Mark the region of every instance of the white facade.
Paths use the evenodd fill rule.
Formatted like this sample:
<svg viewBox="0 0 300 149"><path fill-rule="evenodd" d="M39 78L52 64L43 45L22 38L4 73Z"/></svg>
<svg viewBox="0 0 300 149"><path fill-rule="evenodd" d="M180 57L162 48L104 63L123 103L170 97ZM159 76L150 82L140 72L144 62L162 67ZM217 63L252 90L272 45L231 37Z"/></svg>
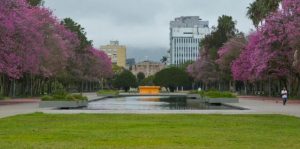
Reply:
<svg viewBox="0 0 300 149"><path fill-rule="evenodd" d="M201 19L197 16L193 16L189 17L184 17L176 18L175 21L171 21L170 26L170 57L169 64L178 66L179 65L189 61L196 61L200 56L199 52L200 50L200 42L208 33L209 35L210 30L208 26L208 21L201 21Z"/></svg>

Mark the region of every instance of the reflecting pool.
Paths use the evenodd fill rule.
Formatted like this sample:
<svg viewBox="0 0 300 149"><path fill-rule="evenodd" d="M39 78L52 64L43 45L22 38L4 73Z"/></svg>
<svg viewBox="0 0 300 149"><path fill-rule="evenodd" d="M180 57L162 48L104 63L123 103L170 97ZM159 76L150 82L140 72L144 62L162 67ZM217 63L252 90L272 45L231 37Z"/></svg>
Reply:
<svg viewBox="0 0 300 149"><path fill-rule="evenodd" d="M224 110L237 109L232 107L219 104L211 104L200 102L199 101L199 100L192 99L188 99L184 97L170 97L144 96L137 96L133 97L129 97L109 98L92 102L88 104L87 109L92 110Z"/></svg>

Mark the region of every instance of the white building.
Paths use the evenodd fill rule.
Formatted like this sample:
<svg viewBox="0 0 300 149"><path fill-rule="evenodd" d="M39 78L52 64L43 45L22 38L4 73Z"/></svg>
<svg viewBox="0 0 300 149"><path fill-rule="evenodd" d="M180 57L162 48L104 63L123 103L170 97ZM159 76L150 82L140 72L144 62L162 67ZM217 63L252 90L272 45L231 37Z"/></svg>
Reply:
<svg viewBox="0 0 300 149"><path fill-rule="evenodd" d="M178 66L179 65L184 63L188 61L196 61L200 56L199 51L200 53L200 42L205 36L206 35L210 33L209 25L209 21L203 21L197 16L189 16L185 17L180 17L175 19L175 21L171 21L170 24L170 52L169 50L170 55L169 64Z"/></svg>

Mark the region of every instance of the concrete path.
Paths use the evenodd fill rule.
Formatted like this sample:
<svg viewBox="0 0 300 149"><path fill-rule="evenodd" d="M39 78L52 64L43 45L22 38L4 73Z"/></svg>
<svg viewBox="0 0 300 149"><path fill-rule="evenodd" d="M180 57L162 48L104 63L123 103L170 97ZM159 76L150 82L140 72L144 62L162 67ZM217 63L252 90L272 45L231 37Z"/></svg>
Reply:
<svg viewBox="0 0 300 149"><path fill-rule="evenodd" d="M24 114L28 114L37 112L41 112L41 109L39 109L38 104L39 103L22 103L24 104L20 104L8 105L0 106L0 118L1 118L17 115Z"/></svg>
<svg viewBox="0 0 300 149"><path fill-rule="evenodd" d="M62 110L42 109L38 107L38 103L34 103L20 104L12 105L0 106L0 118L21 114L25 114L37 112L42 112L52 114L77 114L81 113L102 114L278 114L295 116L300 118L300 104L298 103L289 104L285 106L282 105L281 101L277 103L276 101L272 100L260 100L260 97L250 98L245 97L241 97L239 103L229 105L246 108L249 110L157 110L159 111L153 110L96 110ZM85 94L90 99L99 98L94 94Z"/></svg>
<svg viewBox="0 0 300 149"><path fill-rule="evenodd" d="M51 109L45 109L39 108L39 99L13 99L9 100L4 100L0 101L0 118L3 118L16 115L24 114L28 114L38 112L51 111ZM88 97L88 100L95 100L100 98L104 98L104 96L100 97L95 93L84 93L83 95Z"/></svg>
<svg viewBox="0 0 300 149"><path fill-rule="evenodd" d="M14 99L4 100L0 100L0 106L7 105L21 104L28 103L37 103L41 100L36 98L36 99L21 98L23 99Z"/></svg>
<svg viewBox="0 0 300 149"><path fill-rule="evenodd" d="M231 105L246 108L251 110L246 110L247 113L260 114L277 114L290 115L300 117L300 105L298 101L289 101L286 106L283 106L281 99L277 98L277 99L268 100L270 99L264 100L265 99L260 100L260 97L241 97L240 100L240 102L235 104L231 104Z"/></svg>

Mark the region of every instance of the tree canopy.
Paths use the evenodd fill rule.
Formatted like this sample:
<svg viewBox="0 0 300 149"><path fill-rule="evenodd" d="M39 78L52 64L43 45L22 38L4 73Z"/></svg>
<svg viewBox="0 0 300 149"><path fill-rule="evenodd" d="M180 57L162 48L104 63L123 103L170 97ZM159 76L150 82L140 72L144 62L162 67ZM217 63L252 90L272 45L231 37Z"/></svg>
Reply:
<svg viewBox="0 0 300 149"><path fill-rule="evenodd" d="M102 79L111 77L112 73L111 63L109 58L105 53L93 48L91 44L81 47L81 38L78 33L71 29L69 25L65 26L52 14L52 11L39 5L43 1L29 1L31 4L36 4L35 8L31 6L23 0L2 0L0 7L0 88L1 94L7 95L11 92L17 90L23 94L28 94L29 90L38 94L44 93L43 89L47 87L41 87L42 82L48 82L47 86L51 86L52 82L61 81L67 86L69 85L66 80L73 76L73 82L90 81L98 81ZM84 49L85 53L78 54L77 49L81 48ZM27 85L30 79L31 85ZM11 88L16 88L20 88L12 90ZM17 80L17 82L11 80Z"/></svg>
<svg viewBox="0 0 300 149"><path fill-rule="evenodd" d="M223 46L223 45L226 41L232 37L234 37L238 31L237 32L236 26L235 28L236 23L231 16L229 16L223 15L218 18L218 24L216 29L210 34L205 37L201 42L201 46L204 48L211 49L215 48L217 49ZM217 54L217 51L216 52Z"/></svg>
<svg viewBox="0 0 300 149"><path fill-rule="evenodd" d="M92 41L87 39L85 30L81 25L77 23L73 20L70 18L65 18L61 23L68 29L77 35L78 39L79 37L80 45L78 46L78 50L83 50L87 47L92 46Z"/></svg>
<svg viewBox="0 0 300 149"><path fill-rule="evenodd" d="M210 34L205 37L201 42L201 56L199 60L198 60L193 64L188 66L188 70L187 70L191 76L195 79L199 81L206 82L213 82L219 80L221 77L220 71L218 66L217 63L216 63L219 57L218 53L222 46L230 39L238 35L238 31L235 27L236 23L231 16L228 16L224 15L219 17L218 22L217 28Z"/></svg>
<svg viewBox="0 0 300 149"><path fill-rule="evenodd" d="M137 75L137 80L140 85L145 78L145 74L143 72L139 72Z"/></svg>
<svg viewBox="0 0 300 149"><path fill-rule="evenodd" d="M42 6L44 4L44 0L27 0L28 3L32 6Z"/></svg>
<svg viewBox="0 0 300 149"><path fill-rule="evenodd" d="M145 86L153 86L154 85L154 81L153 83L155 76L150 76L144 79L143 80L140 85Z"/></svg>
<svg viewBox="0 0 300 149"><path fill-rule="evenodd" d="M183 70L175 67L170 67L172 68L169 68L162 70L156 74L154 79L153 81L155 85L162 86L168 88L173 92L177 87L186 87L190 85L191 83L191 82L187 73Z"/></svg>
<svg viewBox="0 0 300 149"><path fill-rule="evenodd" d="M252 2L248 8L247 15L252 21L255 26L258 27L259 23L263 21L270 13L274 12L278 9L279 5L282 0L255 0L253 3Z"/></svg>
<svg viewBox="0 0 300 149"><path fill-rule="evenodd" d="M272 90L280 88L283 86L287 87L290 91L291 95L300 95L299 89L300 79L300 65L299 58L300 32L299 28L300 24L300 0L282 0L282 8L278 8L278 3L281 1L272 1L266 0L264 1L258 0L249 6L251 7L255 7L251 5L259 5L258 8L255 22L261 22L261 25L247 37L244 37L238 34L232 34L227 41L223 43L221 47L216 46L219 41L215 41L214 35L217 30L203 40L203 50L201 58L194 64L189 66L189 73L196 79L202 81L206 79L220 82L226 80L226 78L219 77L224 75L232 76L234 80L244 82L245 91L248 83L253 89L251 90L261 90L268 91L270 95ZM218 49L217 59L215 60L215 54L209 51L214 47L210 45L215 45ZM265 82L268 81L268 90L262 82Z"/></svg>
<svg viewBox="0 0 300 149"><path fill-rule="evenodd" d="M116 88L120 89L124 89L126 92L129 91L130 87L137 87L137 81L136 77L132 74L133 73L127 70L124 70L123 72L116 76L113 82L113 86Z"/></svg>

